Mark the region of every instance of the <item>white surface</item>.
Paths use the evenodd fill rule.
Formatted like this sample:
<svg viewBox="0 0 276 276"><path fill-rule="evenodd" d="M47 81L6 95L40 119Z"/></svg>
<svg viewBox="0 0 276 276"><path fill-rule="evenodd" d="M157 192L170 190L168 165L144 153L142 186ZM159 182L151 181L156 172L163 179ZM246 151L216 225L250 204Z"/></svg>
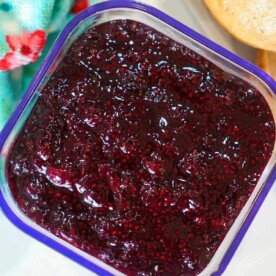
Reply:
<svg viewBox="0 0 276 276"><path fill-rule="evenodd" d="M24 234L12 225L0 211L0 276L72 276L79 275L84 276L93 275L92 273L52 250L29 237ZM274 186L270 192L233 258L223 276L260 276L258 275L272 276L276 275L276 267L274 264L276 257L276 187ZM254 61L254 51L250 48L243 45L236 41L231 37L221 28L216 23L209 14L201 0L145 0L143 1L156 6L162 10L196 30L202 33L232 51L251 61Z"/></svg>

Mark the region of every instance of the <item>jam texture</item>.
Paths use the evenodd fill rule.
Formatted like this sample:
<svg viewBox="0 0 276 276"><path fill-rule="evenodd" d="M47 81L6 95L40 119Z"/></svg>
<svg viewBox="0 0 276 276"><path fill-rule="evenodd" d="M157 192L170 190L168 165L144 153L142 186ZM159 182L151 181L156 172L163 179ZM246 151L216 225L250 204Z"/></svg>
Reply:
<svg viewBox="0 0 276 276"><path fill-rule="evenodd" d="M271 112L261 93L244 81L220 69L200 55L144 24L129 20L115 20L89 29L75 41L44 87L10 154L8 165L8 176L11 192L20 209L35 222L55 235L129 275L197 275L206 267L254 189L272 153L275 140L275 126Z"/></svg>

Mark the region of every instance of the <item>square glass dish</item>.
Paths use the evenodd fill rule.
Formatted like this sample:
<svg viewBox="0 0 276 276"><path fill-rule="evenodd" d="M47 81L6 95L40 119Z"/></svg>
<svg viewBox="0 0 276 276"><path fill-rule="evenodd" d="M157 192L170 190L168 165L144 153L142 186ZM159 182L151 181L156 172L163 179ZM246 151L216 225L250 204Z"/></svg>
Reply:
<svg viewBox="0 0 276 276"><path fill-rule="evenodd" d="M233 255L246 231L261 205L276 177L276 169L275 165L276 161L275 125L276 119L276 85L274 81L262 71L251 64L238 57L212 42L161 12L154 8L134 1L109 1L93 6L79 14L69 23L61 33L33 80L21 101L13 114L1 133L0 140L0 203L3 210L6 215L15 225L28 234L33 237L91 270L100 275L124 275L124 273L132 275L136 273L154 273L151 275L159 275L160 273L182 275L184 272L189 275L220 275L224 270ZM202 128L204 135L200 138L204 138L202 144L185 153L183 158L178 157L180 164L184 167L185 172L178 167L181 177L181 181L187 183L183 187L179 184L171 187L178 189L182 189L178 199L174 201L168 195L164 194L164 189L159 187L158 196L162 196L156 201L163 202L162 208L157 204L158 208L148 201L143 208L145 217L152 219L147 222L149 227L145 227L140 213L139 221L135 215L129 216L138 224L130 227L130 222L126 221L133 234L130 247L123 250L127 253L125 257L129 263L124 263L125 269L116 262L116 258L105 260L104 250L98 254L91 250L91 255L87 253L94 245L90 245L89 250L82 244L72 245L73 241L71 236L66 235L76 229L68 232L54 235L51 226L49 231L42 227L43 221L43 216L41 216L41 222L30 219L22 210L20 198L14 195L16 185L12 185L11 170L11 164L10 160L14 150L18 143L18 137L22 137L22 130L34 115L34 111L36 107L36 103L40 103L44 96L46 90L56 90L58 100L58 93L63 93L62 89L56 86L55 79L55 75L60 74L59 69L65 61L68 62L67 57L75 43L86 33L92 35L96 35L99 26L105 26L111 22L123 22L119 36L125 32L125 28L132 25L132 31L142 40L144 31L151 40L153 44L159 39L168 44L171 50L176 51L171 55L176 55L176 59L181 59L181 54L193 57L191 63L181 67L185 72L190 71L185 76L189 78L189 82L184 84L190 89L189 92L193 91L193 83L197 81L194 75L203 72L198 72L197 68L206 69L201 77L201 79L207 82L211 79L221 83L233 83L235 79L242 87L246 86L248 91L232 90L225 97L221 97L221 101L225 104L225 110L233 108L232 104L236 101L241 101L244 97L244 93L250 95L254 89L258 90L260 103L254 102L246 109L244 114L237 114L238 120L242 120L247 117L246 112L256 113L260 114L264 113L271 118L270 122L259 123L261 127L248 135L243 134L250 143L246 147L251 147L248 152L250 158L250 151L254 152L260 149L255 145L261 142L253 140L257 137L270 136L273 140L267 141L267 145L263 148L264 152L260 154L260 160L264 160L265 164L260 163L261 171L260 175L253 171L248 177L247 181L255 184L250 193L237 195L238 199L232 199L233 194L224 194L225 197L216 202L215 207L210 207L217 209L223 209L226 204L235 215L230 218L234 220L229 222L222 232L221 241L219 235L216 241L217 245L207 245L208 241L206 241L206 248L191 248L191 244L196 244L199 239L202 243L204 238L209 239L208 234L208 227L212 228L212 236L218 235L219 229L224 227L224 222L216 216L214 219L210 216L204 219L204 213L201 209L200 203L196 202L195 198L207 199L210 194L215 194L217 190L213 183L222 182L224 178L214 178L213 182L206 178L211 167L206 166L198 161L204 158L204 153L207 157L212 155L225 161L219 161L222 163L215 163L218 168L221 167L226 174L236 171L237 167L230 167L226 171L227 163L231 158L225 153L215 151L211 153L213 149L209 149L214 137L209 132L208 120L204 123L204 116L198 115L198 119L203 120L198 123L189 117L185 118L192 121L192 130L195 125L195 132ZM168 157L160 158L160 150L154 153L150 152L141 159L142 164L140 169L144 174L146 169L151 176L154 183L153 188L154 192L157 188L157 181L162 188L168 179L167 172L170 168ZM44 161L48 159L44 153L40 155L42 164L40 168L35 162L35 167L38 173L42 175L47 171L46 180L52 183L55 182L56 196L59 197L65 187L67 196L68 191L73 191L71 185L75 185L74 190L76 189L82 197L85 192L80 183L71 184L71 179L62 181L63 173L60 169L55 171L51 170L52 176L50 174L50 170L45 169ZM137 87L136 79L133 73L135 65L140 71L144 70L145 64L140 64L138 61L147 59L147 54L151 53L158 56L158 52L151 51L151 45L146 44L147 42L143 41L148 48L139 48L148 52L144 52L132 59L131 67L121 66L121 71L115 73L120 77L127 78L125 89L133 89L132 82ZM143 95L148 102L161 102L161 97L164 93L163 100L171 95L168 91L175 85L169 78L173 79L173 76L168 78L173 70L178 70L175 66L165 71L161 68L158 74L167 73L162 77L167 80L163 83L157 78L150 80L160 83L160 87L152 85L153 90L150 95ZM118 205L114 204L115 208L109 205L109 216L115 212L120 214L131 208L128 202L123 204L119 202L122 201L123 197L116 189L114 182L114 167L106 166L108 167L101 166L105 169L108 168L109 172L103 172L109 176L109 183L110 189L114 192L112 201L118 201ZM178 103L184 110L189 111L189 114L201 114L199 111L194 109L197 103L201 101L201 96L197 97L195 102L189 99L195 96L188 93L185 97L186 107L180 98ZM198 265L189 254L189 252L203 251L205 255L210 251L210 260L202 265ZM152 262L152 270L137 271L132 269L130 264L135 258L144 263L148 260ZM93 89L93 81L102 77L83 60L83 53L79 50L80 63L84 72L88 70L95 76L86 81L92 81L91 92ZM34 140L37 139L35 131L40 127L48 129L48 118L52 116L42 108L39 114L44 114L39 123L32 129ZM139 240L143 235L147 237L150 227L158 229L162 229L160 238L156 233L149 238L150 242L146 241L146 248L139 244ZM163 111L159 111L154 107L155 113L161 112L157 117L164 134L166 132L165 127L172 122L163 117ZM98 62L102 62L99 58L108 49L113 42L111 38L105 48L99 49L97 53L93 56L93 50L90 54L94 59L98 58ZM227 144L236 134L240 130L233 124L232 133L222 141L223 145ZM241 170L249 166L249 162L254 167L258 161L253 160L243 159L240 165ZM86 207L90 204L94 208L98 208L100 204L91 198L87 197L84 201ZM36 196L33 195L32 203L29 209L27 202L23 207L29 210L29 216L34 212ZM111 231L110 237L114 243L120 242L117 235L119 231L117 228ZM137 45L137 41L134 36L127 41L130 46L128 54L135 53L131 45ZM200 105L199 109L205 110L202 114L209 114L207 99L204 95L204 102ZM195 175L195 179L204 183L198 188L191 183L187 184L190 180L191 175ZM92 129L97 122L92 119L94 114L92 111L92 117L83 121ZM173 244L173 248L178 247L177 252L173 249L169 250L167 255L162 255L163 244L165 244L164 248L168 248L170 244ZM182 254L183 258L178 264L182 262L182 266L173 268L174 262L179 254ZM86 101L94 102L95 98L77 98L83 106L87 105ZM147 77L154 76L155 72L151 65L147 64ZM136 187L129 196L128 194L127 200L133 204L137 198L133 196L136 192ZM195 136L190 136L186 134L185 143L188 145L194 143ZM122 48L114 46L116 43L112 46L112 50L117 51L116 55L120 61ZM198 85L202 91L207 91L211 87L215 88L217 84L210 81L208 88ZM178 218L176 219L175 205L179 205L181 200L184 201L181 212L177 211ZM104 108L115 106L114 102L115 94L114 98L107 100ZM36 151L30 140L30 144L26 143L25 147L31 146L27 150L32 156L32 150ZM22 152L18 151L18 155L22 160L26 160L24 146ZM111 62L103 74L107 77L112 69ZM102 241L106 242L107 236L102 236L97 243L102 246ZM154 246L154 235L155 235L158 245L156 250L151 250ZM138 247L135 257L128 259L128 256L134 256L131 250ZM189 191L191 198L183 198L187 188ZM78 88L71 93L75 98L75 93L84 93ZM166 220L164 213L170 219L160 226L160 220ZM205 171L204 176L196 172L199 168ZM185 220L189 220L189 232L185 227ZM222 116L224 121L227 121L227 115L219 113L218 116ZM98 232L93 227L99 222L95 221L93 226L91 223L91 228L94 232ZM210 110L216 111L216 106L210 105ZM171 141L167 139L164 148L168 149L167 146ZM20 165L13 167L14 171L20 170ZM25 196L26 191L30 193L30 187L26 187L29 188L20 195ZM264 157L269 148L269 159ZM113 164L112 151L108 152ZM198 150L204 144L205 149L200 152ZM82 70L73 73L77 75L82 74ZM181 125L177 125L176 130L178 134ZM164 64L164 59L158 61L160 65ZM108 140L104 140L103 144L108 146ZM125 153L127 150L124 144L122 151ZM149 198L145 194L143 191L142 198ZM163 263L172 264L172 266L163 266ZM69 78L75 79L75 76L69 74ZM97 83L98 87L102 85L104 81ZM230 97L236 92L238 96L233 96L234 100ZM64 151L62 156L71 154ZM196 233L206 233L202 237ZM161 49L161 53L166 53L167 50ZM172 57L168 57L166 62L168 63ZM122 97L118 96L118 101L122 101ZM175 104L175 99L171 99L171 103ZM166 239L163 237L171 237L171 241ZM92 29L97 30L93 33L89 33ZM166 212L168 205L170 205L170 210ZM141 111L141 118L144 111L142 107ZM228 91L228 87L224 86L224 90ZM222 127L219 132L226 131ZM176 224L171 224L168 229L168 222ZM127 127L122 130L127 133ZM147 177L141 183L145 184ZM62 216L56 221L62 221ZM140 229L145 229L141 235ZM183 87L179 85L179 92ZM66 107L61 105L60 110ZM123 232L120 224L119 230ZM222 212L217 213L222 217ZM172 229L175 234L170 234ZM19 181L27 181L23 178ZM170 156L170 151L167 152L168 156ZM153 197L150 201L155 202ZM55 221L53 216L50 220ZM159 45L157 49L163 48ZM189 124L185 121L187 128ZM214 175L222 173L215 172ZM113 224L116 219L114 215ZM58 201L64 200L61 197ZM97 68L97 63L93 66ZM194 88L194 92L199 91ZM53 106L57 107L53 101ZM267 110L262 110L265 106ZM202 193L199 197L197 193ZM49 205L53 201L48 201ZM235 213L235 208L239 211ZM173 215L168 215L168 213L173 213ZM161 235L166 232L166 236ZM175 194L174 190L170 193ZM107 29L110 31L110 25ZM142 82L145 80L139 78ZM54 84L51 88L51 82ZM46 140L44 144L49 143ZM84 150L83 155L87 153ZM113 24L112 28L116 29ZM112 245L110 240L107 241ZM179 268L183 269L182 273ZM177 61L173 61L178 65ZM153 106L149 104L149 108ZM190 142L186 139L190 138ZM207 211L208 207L205 211L210 215ZM106 219L102 217L102 221ZM69 145L69 138L67 137ZM82 235L78 233L79 237ZM122 271L117 270L116 267ZM116 242L113 241L117 238ZM189 241L194 238L195 240ZM148 254L149 251L152 255Z"/></svg>

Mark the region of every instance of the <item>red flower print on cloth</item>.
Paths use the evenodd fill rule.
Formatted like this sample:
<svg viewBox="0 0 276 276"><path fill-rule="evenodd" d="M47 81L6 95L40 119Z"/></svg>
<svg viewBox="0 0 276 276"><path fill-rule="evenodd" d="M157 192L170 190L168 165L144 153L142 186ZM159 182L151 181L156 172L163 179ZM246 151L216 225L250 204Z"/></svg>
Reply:
<svg viewBox="0 0 276 276"><path fill-rule="evenodd" d="M6 35L6 41L10 48L10 51L5 54L0 60L0 70L11 70L22 65L25 65L36 60L46 41L46 36L44 31L40 30L37 30L31 33L24 30L23 34L17 35Z"/></svg>
<svg viewBox="0 0 276 276"><path fill-rule="evenodd" d="M73 5L71 9L71 13L76 14L78 13L89 6L88 0L75 0Z"/></svg>

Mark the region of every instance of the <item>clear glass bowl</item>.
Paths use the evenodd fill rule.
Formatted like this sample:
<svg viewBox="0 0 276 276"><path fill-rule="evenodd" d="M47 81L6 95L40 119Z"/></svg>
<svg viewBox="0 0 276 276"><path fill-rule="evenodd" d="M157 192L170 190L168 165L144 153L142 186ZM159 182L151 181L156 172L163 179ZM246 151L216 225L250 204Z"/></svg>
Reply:
<svg viewBox="0 0 276 276"><path fill-rule="evenodd" d="M248 82L262 93L272 111L276 123L276 84L270 77L253 65L238 57L219 46L154 8L134 1L108 1L91 7L76 16L63 30L48 55L13 114L1 133L0 140L0 204L7 217L18 227L26 233L98 274L103 275L124 275L115 269L58 238L36 224L23 214L16 204L9 189L6 167L9 152L28 117L43 87L74 41L87 30L99 24L117 19L130 19L143 23L164 34L176 41L190 48L215 64L222 69ZM199 275L219 275L224 271L255 215L260 207L276 177L276 155L275 142L272 156L263 173L255 189L205 270Z"/></svg>

